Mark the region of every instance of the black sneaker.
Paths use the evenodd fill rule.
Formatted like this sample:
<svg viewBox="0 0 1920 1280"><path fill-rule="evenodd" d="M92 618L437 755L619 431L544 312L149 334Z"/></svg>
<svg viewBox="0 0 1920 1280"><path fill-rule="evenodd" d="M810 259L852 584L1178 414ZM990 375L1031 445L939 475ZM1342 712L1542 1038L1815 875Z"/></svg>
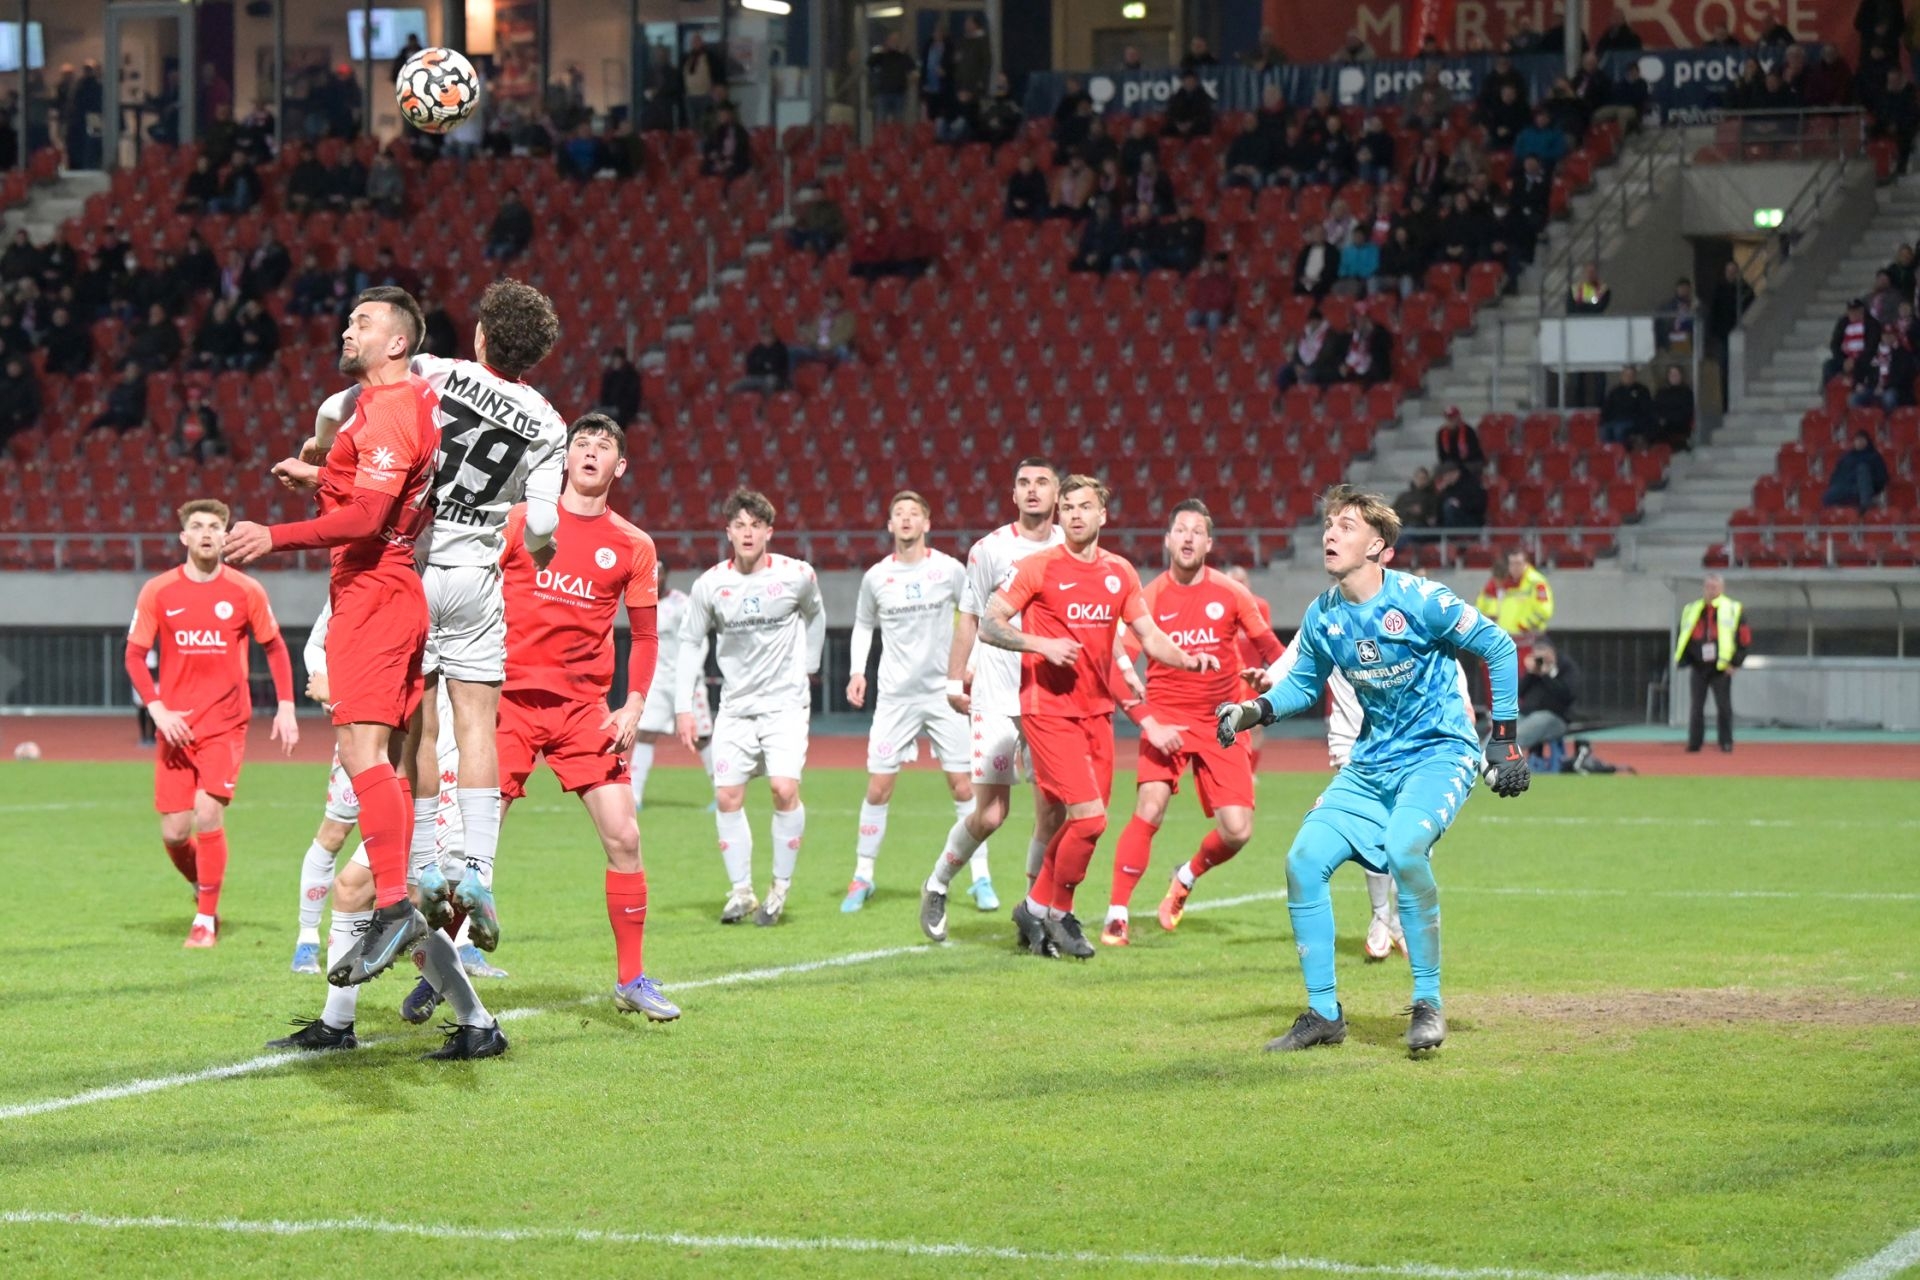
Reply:
<svg viewBox="0 0 1920 1280"><path fill-rule="evenodd" d="M1059 951L1041 920L1033 916L1024 899L1013 910L1011 915L1017 931L1017 945L1023 947L1032 954L1049 958L1058 958Z"/></svg>
<svg viewBox="0 0 1920 1280"><path fill-rule="evenodd" d="M1411 1016L1406 1042L1411 1053L1438 1048L1444 1040L1446 1033L1445 1019L1439 1007L1427 1000L1418 1000L1413 1003L1408 1012Z"/></svg>
<svg viewBox="0 0 1920 1280"><path fill-rule="evenodd" d="M391 906L376 909L369 920L356 931L355 940L347 951L328 971L328 982L338 988L361 984L384 972L389 967L429 930L426 920L410 901L403 899Z"/></svg>
<svg viewBox="0 0 1920 1280"><path fill-rule="evenodd" d="M1287 1033L1267 1043L1264 1049L1269 1052L1284 1052L1301 1050L1320 1045L1337 1045L1344 1041L1348 1029L1343 1015L1333 1020L1327 1019L1309 1007L1296 1020Z"/></svg>
<svg viewBox="0 0 1920 1280"><path fill-rule="evenodd" d="M1049 940L1060 955L1084 959L1091 958L1097 950L1086 938L1076 917L1070 913L1057 920L1049 916L1044 926Z"/></svg>
<svg viewBox="0 0 1920 1280"><path fill-rule="evenodd" d="M497 1025L487 1026L441 1024L446 1031L446 1039L441 1049L421 1056L423 1060L439 1060L448 1061L486 1058L503 1055L508 1047L508 1042Z"/></svg>
<svg viewBox="0 0 1920 1280"><path fill-rule="evenodd" d="M403 1021L412 1025L421 1025L429 1021L443 1000L443 996L436 992L429 981L423 976L404 1000L400 1009L400 1015Z"/></svg>
<svg viewBox="0 0 1920 1280"><path fill-rule="evenodd" d="M298 1028L293 1034L267 1042L266 1047L270 1049L290 1049L311 1052L357 1049L357 1042L352 1022L342 1029L333 1028L318 1018L308 1019L295 1017L291 1024Z"/></svg>

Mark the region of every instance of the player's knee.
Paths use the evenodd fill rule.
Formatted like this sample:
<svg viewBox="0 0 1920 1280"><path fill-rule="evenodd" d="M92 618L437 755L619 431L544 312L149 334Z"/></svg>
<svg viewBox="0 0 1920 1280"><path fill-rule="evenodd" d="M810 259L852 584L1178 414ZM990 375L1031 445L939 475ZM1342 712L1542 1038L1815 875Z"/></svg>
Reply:
<svg viewBox="0 0 1920 1280"><path fill-rule="evenodd" d="M1137 797L1134 818L1157 829L1162 825L1167 809L1167 800L1163 797L1144 795Z"/></svg>
<svg viewBox="0 0 1920 1280"><path fill-rule="evenodd" d="M325 819L316 836L316 842L328 853L337 855L344 844L351 829L349 825L329 819Z"/></svg>
<svg viewBox="0 0 1920 1280"><path fill-rule="evenodd" d="M971 782L967 775L959 773L949 773L948 778L950 793L954 802L958 804L969 804L974 802L975 796Z"/></svg>
<svg viewBox="0 0 1920 1280"><path fill-rule="evenodd" d="M1345 859L1347 852L1345 841L1332 831L1319 828L1321 824L1308 824L1297 837L1287 856L1287 873L1290 894L1296 897L1316 889L1324 889L1333 872Z"/></svg>
<svg viewBox="0 0 1920 1280"><path fill-rule="evenodd" d="M224 805L213 798L204 794L196 798L193 814L194 826L197 831L209 831L221 829L224 823Z"/></svg>
<svg viewBox="0 0 1920 1280"><path fill-rule="evenodd" d="M183 811L176 813L162 814L160 821L160 829L163 842L170 844L181 844L192 837L194 830L192 811Z"/></svg>
<svg viewBox="0 0 1920 1280"><path fill-rule="evenodd" d="M770 788L774 808L779 811L788 811L800 804L800 790L798 781L791 779L770 779Z"/></svg>
<svg viewBox="0 0 1920 1280"><path fill-rule="evenodd" d="M1250 813L1223 810L1219 816L1219 833L1222 842L1236 852L1246 846L1250 841L1252 833L1252 822Z"/></svg>
<svg viewBox="0 0 1920 1280"><path fill-rule="evenodd" d="M872 805L885 805L889 803L895 786L895 774L870 774L865 803Z"/></svg>
<svg viewBox="0 0 1920 1280"><path fill-rule="evenodd" d="M636 825L627 830L614 832L602 837L610 870L623 873L637 872L641 869L640 838L638 829Z"/></svg>

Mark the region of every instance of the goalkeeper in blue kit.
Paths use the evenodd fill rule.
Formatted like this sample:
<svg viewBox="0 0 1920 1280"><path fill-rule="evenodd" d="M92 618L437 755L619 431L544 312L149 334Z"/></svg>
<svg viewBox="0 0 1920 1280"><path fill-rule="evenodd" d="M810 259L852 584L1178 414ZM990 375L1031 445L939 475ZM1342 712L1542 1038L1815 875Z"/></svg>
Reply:
<svg viewBox="0 0 1920 1280"><path fill-rule="evenodd" d="M1524 756L1515 743L1518 674L1515 645L1506 634L1438 582L1383 568L1383 558L1399 535L1399 519L1384 499L1338 484L1322 497L1324 565L1337 584L1308 606L1299 630L1297 659L1286 677L1252 702L1222 704L1216 712L1220 740L1319 705L1330 673L1340 669L1357 692L1365 720L1349 762L1321 795L1303 822L1287 857L1288 904L1310 1006L1268 1050L1296 1050L1345 1040L1346 1024L1336 990L1333 915L1328 883L1335 870L1350 859L1395 877L1413 980L1409 1050L1437 1049L1446 1035L1440 988L1441 951L1438 894L1430 863L1431 849L1457 816L1477 778L1483 774L1498 796L1518 796L1530 783ZM1483 760L1471 708L1461 696L1455 655L1463 651L1485 659L1491 678L1493 731Z"/></svg>

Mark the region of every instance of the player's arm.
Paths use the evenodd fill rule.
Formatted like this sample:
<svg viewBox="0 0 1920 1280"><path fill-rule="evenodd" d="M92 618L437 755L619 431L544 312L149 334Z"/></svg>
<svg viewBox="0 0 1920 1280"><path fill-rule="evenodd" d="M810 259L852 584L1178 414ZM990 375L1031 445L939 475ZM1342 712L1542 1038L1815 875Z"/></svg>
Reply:
<svg viewBox="0 0 1920 1280"><path fill-rule="evenodd" d="M524 489L526 509L523 534L524 543L538 566L543 567L550 563L553 552L546 549L552 546L558 523L558 504L564 481L565 448L556 446L550 441L536 441L535 448L544 448L531 465ZM558 439L565 440L564 426Z"/></svg>
<svg viewBox="0 0 1920 1280"><path fill-rule="evenodd" d="M1023 569L1008 586L993 596L980 623L979 638L985 644L1019 653L1035 653L1052 665L1067 667L1077 662L1082 645L1070 638L1031 635L1011 625L1012 618L1031 600L1032 591L1027 591L1018 597L1007 594L1020 586L1025 574Z"/></svg>
<svg viewBox="0 0 1920 1280"><path fill-rule="evenodd" d="M867 692L866 670L870 658L872 639L877 619L877 598L871 571L862 578L856 604L855 623L852 631L850 651L850 676L846 691L848 702L856 708L864 706Z"/></svg>
<svg viewBox="0 0 1920 1280"><path fill-rule="evenodd" d="M1535 587L1533 615L1531 629L1535 631L1545 631L1554 613L1554 601L1550 583L1544 575L1537 575L1538 579Z"/></svg>
<svg viewBox="0 0 1920 1280"><path fill-rule="evenodd" d="M1128 624L1140 643L1140 648L1151 660L1178 670L1194 672L1219 669L1219 659L1212 654L1189 654L1172 641L1158 626L1150 614L1144 609Z"/></svg>
<svg viewBox="0 0 1920 1280"><path fill-rule="evenodd" d="M323 401L316 413L313 435L302 446L299 457L302 462L317 465L323 462L342 424L350 418L359 397L360 389L357 384L334 394Z"/></svg>
<svg viewBox="0 0 1920 1280"><path fill-rule="evenodd" d="M1518 672L1517 649L1512 638L1478 611L1469 609L1449 592L1440 591L1425 599L1422 617L1432 636L1446 637L1455 651L1473 653L1487 664L1492 696L1492 732L1485 749L1486 764L1483 773L1495 794L1507 799L1526 790L1530 780L1524 753L1518 747L1516 737Z"/></svg>
<svg viewBox="0 0 1920 1280"><path fill-rule="evenodd" d="M278 626L265 590L252 582L247 592L249 604L248 630L263 648L276 696L276 711L270 732L270 741L280 741L285 755L290 755L300 739L295 709L290 651Z"/></svg>
<svg viewBox="0 0 1920 1280"><path fill-rule="evenodd" d="M305 691L310 699L324 706L330 702L330 688L328 679L325 642L330 622L330 603L324 603L309 633L303 652L303 656L309 677Z"/></svg>
<svg viewBox="0 0 1920 1280"><path fill-rule="evenodd" d="M827 627L824 604L814 572L808 567L805 584L798 591L797 600L799 611L805 623L805 634L807 653L807 669L810 675L818 674L824 655Z"/></svg>
<svg viewBox="0 0 1920 1280"><path fill-rule="evenodd" d="M628 663L628 691L624 705L608 712L601 726L613 739L612 752L622 755L632 747L648 694L655 676L659 649L657 603L636 605L631 591L627 603L630 632ZM647 580L652 581L652 570L649 566Z"/></svg>
<svg viewBox="0 0 1920 1280"><path fill-rule="evenodd" d="M1315 611L1311 607L1303 620L1293 648L1294 658L1284 677L1255 699L1240 703L1226 703L1216 709L1217 735L1223 745L1231 745L1239 732L1257 725L1269 724L1319 704L1333 666L1331 655L1322 647L1315 625Z"/></svg>
<svg viewBox="0 0 1920 1280"><path fill-rule="evenodd" d="M962 715L970 714L971 709L969 664L978 638L979 620L984 608L983 600L990 598L990 591L983 593L980 578L984 572L977 550L970 553L967 561L950 648L948 666L948 703Z"/></svg>
<svg viewBox="0 0 1920 1280"><path fill-rule="evenodd" d="M1263 667L1270 667L1283 655L1284 647L1273 632L1269 618L1262 613L1257 599L1248 591L1240 594L1237 618L1239 629L1252 646Z"/></svg>
<svg viewBox="0 0 1920 1280"><path fill-rule="evenodd" d="M696 749L697 723L693 711L695 690L704 673L709 640L713 624L709 580L704 575L689 594L688 602L681 621L681 635L674 689L674 703L676 714L676 736L690 751Z"/></svg>
<svg viewBox="0 0 1920 1280"><path fill-rule="evenodd" d="M137 600L135 616L130 628L124 656L125 667L134 690L151 717L161 738L177 748L192 743L193 734L184 717L167 709L162 702L158 688L147 665L147 659L158 637L159 616L156 585L151 581L143 587Z"/></svg>

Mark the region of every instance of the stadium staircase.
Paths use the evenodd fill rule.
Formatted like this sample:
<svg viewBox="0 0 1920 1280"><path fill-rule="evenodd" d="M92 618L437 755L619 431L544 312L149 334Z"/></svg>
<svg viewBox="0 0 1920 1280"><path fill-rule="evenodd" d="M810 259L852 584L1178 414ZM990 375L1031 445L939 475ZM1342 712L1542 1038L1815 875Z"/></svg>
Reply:
<svg viewBox="0 0 1920 1280"><path fill-rule="evenodd" d="M1454 340L1450 365L1429 375L1424 393L1407 401L1396 424L1378 433L1372 455L1352 464L1352 480L1391 497L1407 487L1415 468L1435 466L1434 437L1452 407L1476 424L1488 455L1489 519L1485 536L1450 539L1438 558L1454 565L1484 568L1506 549L1499 530L1543 526L1562 530L1544 534L1534 551L1541 563L1586 568L1619 549L1609 530L1639 518L1668 478L1666 451L1632 455L1598 445L1597 413L1528 413L1536 398L1537 320L1562 313L1569 273L1595 257L1603 264L1622 249L1653 195L1678 174L1682 158L1674 139L1656 132L1627 138L1618 163L1596 172L1593 187L1571 199L1567 221L1555 223L1513 292L1481 314L1475 330ZM1300 536L1314 537L1316 527L1308 523Z"/></svg>
<svg viewBox="0 0 1920 1280"><path fill-rule="evenodd" d="M110 180L107 174L95 171L68 171L58 169L51 152L47 152L45 164L37 157L31 181L8 182L0 194L0 208L6 211L0 218L0 239L10 242L17 229L26 229L35 244L44 244L53 239L67 224L80 217L89 198L108 189Z"/></svg>

